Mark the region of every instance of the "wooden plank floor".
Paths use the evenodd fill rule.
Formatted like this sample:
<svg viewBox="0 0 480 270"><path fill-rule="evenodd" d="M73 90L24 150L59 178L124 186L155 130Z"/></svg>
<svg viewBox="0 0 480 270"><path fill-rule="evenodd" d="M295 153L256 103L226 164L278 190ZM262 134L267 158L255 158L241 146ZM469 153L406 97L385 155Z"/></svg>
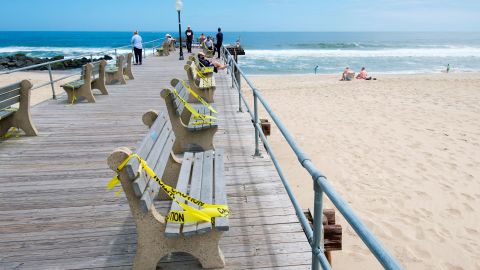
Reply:
<svg viewBox="0 0 480 270"><path fill-rule="evenodd" d="M131 269L136 247L136 232L126 199L122 196L118 198L104 187L114 173L106 167L106 159L110 152L120 146L135 147L147 131L141 120L142 114L151 108L162 111L166 108L159 92L175 77L186 79L182 61L178 61L178 53L166 57L148 57L142 66L134 66L135 81L128 81L127 85L109 86L110 96L97 95L97 104L80 103L72 106L66 103L66 98L63 94L58 100L49 100L32 108L33 119L39 131L39 137L22 137L0 141L0 269ZM220 128L215 138L215 147L225 149L228 202L232 213L230 218L231 230L222 237L221 246L226 258L226 269L309 269L311 256L308 244L285 192L269 158L253 158L254 146L253 128L247 114L236 112L238 97L230 86L229 76L223 71L216 75L217 89L215 98L220 114L219 124ZM160 261L159 269L199 269L198 261L186 254L174 254ZM158 206L166 210L167 204Z"/></svg>

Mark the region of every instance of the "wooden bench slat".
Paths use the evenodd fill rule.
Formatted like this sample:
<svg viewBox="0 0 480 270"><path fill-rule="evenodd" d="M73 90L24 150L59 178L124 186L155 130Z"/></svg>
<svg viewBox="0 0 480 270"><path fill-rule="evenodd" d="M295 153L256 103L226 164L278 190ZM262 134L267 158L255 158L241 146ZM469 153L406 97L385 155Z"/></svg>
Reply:
<svg viewBox="0 0 480 270"><path fill-rule="evenodd" d="M168 138L170 129L168 128L169 122L168 124L165 120L165 124L159 125L159 129L150 129L150 136L147 137L148 139L145 146L149 146L151 147L140 149L142 150L146 149L149 150L149 154L145 151L137 154L144 159L153 170L157 161L160 157L161 152ZM145 190L148 185L148 181L145 181L145 178L139 177L134 181L133 185L134 191L137 196L142 196ZM132 166L132 170L138 167L138 165ZM137 165L139 160L135 159ZM161 124L162 121L158 123Z"/></svg>
<svg viewBox="0 0 480 270"><path fill-rule="evenodd" d="M216 85L215 78L213 77L209 77L207 78L200 78L199 85L200 88L208 88L215 87Z"/></svg>
<svg viewBox="0 0 480 270"><path fill-rule="evenodd" d="M143 171L141 175L141 177L145 179L146 182L148 178L148 184L140 200L140 208L141 206L143 212L145 213L149 211L154 204L154 200L159 192L160 188L159 184L152 178Z"/></svg>
<svg viewBox="0 0 480 270"><path fill-rule="evenodd" d="M203 167L202 182L200 200L205 203L209 204L213 204L213 187L214 181L213 177L214 155L214 150L210 150L205 152L204 153ZM202 222L197 224L197 233L204 233L212 230L211 222Z"/></svg>
<svg viewBox="0 0 480 270"><path fill-rule="evenodd" d="M203 160L204 152L199 152L195 153L194 160L193 169L191 178L191 182L189 191L189 195L194 198L199 198L201 190L203 170ZM193 224L185 224L183 227L183 235L188 236L196 234L197 224L195 223ZM199 206L193 205L191 206L198 209Z"/></svg>
<svg viewBox="0 0 480 270"><path fill-rule="evenodd" d="M201 121L201 119L195 119L193 115L192 115L188 126L188 130L193 131L207 129L218 126L216 123L216 120L212 119L208 119L214 122L213 124L202 124L200 125L196 124L192 124L199 121ZM216 117L208 108L202 105L203 106L197 106L196 109L200 114L208 115Z"/></svg>
<svg viewBox="0 0 480 270"><path fill-rule="evenodd" d="M79 88L85 84L85 81L83 79L79 79L79 80L72 81L62 85L62 87L69 87L74 89L78 89Z"/></svg>
<svg viewBox="0 0 480 270"><path fill-rule="evenodd" d="M138 149L136 150L138 155L143 158L147 157L151 150L153 145L160 136L159 132L161 132L167 121L165 116L163 114L159 115L149 131L147 136L145 136ZM127 172L129 179L132 180L136 178L137 170L139 163L137 159L133 157L127 164L125 168ZM136 195L141 197L146 185L145 181L143 184L138 183L144 181L139 178L133 182L133 187Z"/></svg>
<svg viewBox="0 0 480 270"><path fill-rule="evenodd" d="M148 180L141 174L132 184L133 189L135 194L137 197L141 197L146 189Z"/></svg>
<svg viewBox="0 0 480 270"><path fill-rule="evenodd" d="M0 101L4 101L15 97L20 96L20 89L16 89L11 91L0 95ZM3 109L2 107L1 109Z"/></svg>
<svg viewBox="0 0 480 270"><path fill-rule="evenodd" d="M154 166L161 157L163 155L169 154L169 152L168 151L164 152L163 150L170 134L171 128L169 127L169 123L167 123L163 128L161 132L160 133L159 137L153 146L152 149L145 160L146 160L147 164L153 169L156 167Z"/></svg>
<svg viewBox="0 0 480 270"><path fill-rule="evenodd" d="M20 90L21 86L21 82L17 83L16 83L5 86L0 88L0 95L4 94L5 93L9 92L13 90L18 90L16 89Z"/></svg>
<svg viewBox="0 0 480 270"><path fill-rule="evenodd" d="M214 204L227 204L227 198L225 181L224 170L224 149L215 150L215 156L214 177L214 181L215 193ZM229 221L228 217L221 217L215 219L215 229L221 231L229 231Z"/></svg>
<svg viewBox="0 0 480 270"><path fill-rule="evenodd" d="M162 174L165 169L171 151L168 149L171 149L173 145L174 139L174 135L169 126L168 122L164 127L160 137L153 146L153 150L150 152L149 156L146 161L148 165L152 168L157 176L161 178ZM148 175L145 174L146 178L144 179L148 179L148 183L146 188L142 195L141 200L141 204L142 210L146 212L152 207L153 201L156 197L160 189L159 184L152 178ZM140 179L144 177L139 177Z"/></svg>
<svg viewBox="0 0 480 270"><path fill-rule="evenodd" d="M0 110L0 120L4 119L11 115L15 113L15 112L12 107L12 110ZM9 109L8 107L7 109Z"/></svg>
<svg viewBox="0 0 480 270"><path fill-rule="evenodd" d="M107 66L105 70L106 73L114 73L118 71L118 67L114 66Z"/></svg>
<svg viewBox="0 0 480 270"><path fill-rule="evenodd" d="M181 116L185 108L184 104L181 101L177 96L173 95L174 104L178 116ZM178 83L175 87L177 92L181 98L182 97L184 100L188 100L188 94L185 88L182 83Z"/></svg>
<svg viewBox="0 0 480 270"><path fill-rule="evenodd" d="M13 105L20 102L20 98L21 97L17 96L13 98L11 98L7 100L0 101L0 109L4 109L11 106L12 105Z"/></svg>
<svg viewBox="0 0 480 270"><path fill-rule="evenodd" d="M176 189L187 194L187 190L190 179L190 177L194 155L190 152L186 152L184 155L180 172L177 184ZM170 222L166 224L165 235L168 237L179 237L181 228L182 225L178 223L172 223ZM178 211L183 209L177 203L173 202L170 211ZM181 202L185 202L185 200L180 200Z"/></svg>
<svg viewBox="0 0 480 270"><path fill-rule="evenodd" d="M175 139L174 134L173 132L169 132L169 136L166 141L162 150L162 154L161 155L156 163L155 167L153 169L156 174L161 178L162 174L165 170L166 166L171 154L171 150L173 146ZM171 131L171 126L170 129Z"/></svg>

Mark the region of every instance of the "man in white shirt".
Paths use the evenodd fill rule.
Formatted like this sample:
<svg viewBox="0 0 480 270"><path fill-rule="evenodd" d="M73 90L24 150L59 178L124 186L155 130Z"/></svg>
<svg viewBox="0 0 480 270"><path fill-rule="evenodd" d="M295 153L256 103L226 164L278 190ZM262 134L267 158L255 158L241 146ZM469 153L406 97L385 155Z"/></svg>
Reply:
<svg viewBox="0 0 480 270"><path fill-rule="evenodd" d="M143 44L142 46L143 41L141 37L138 33L138 31L135 31L131 41L133 48L135 56L135 65L142 65L142 56Z"/></svg>

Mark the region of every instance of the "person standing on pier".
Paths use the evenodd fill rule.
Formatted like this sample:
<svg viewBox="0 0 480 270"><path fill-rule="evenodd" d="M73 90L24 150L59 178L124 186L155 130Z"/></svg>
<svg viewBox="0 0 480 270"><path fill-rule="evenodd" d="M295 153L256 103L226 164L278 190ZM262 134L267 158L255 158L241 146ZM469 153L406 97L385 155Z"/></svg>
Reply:
<svg viewBox="0 0 480 270"><path fill-rule="evenodd" d="M185 30L186 40L186 44L188 53L192 53L192 45L194 37L194 35L193 31L192 31L190 26L188 26L186 32Z"/></svg>
<svg viewBox="0 0 480 270"><path fill-rule="evenodd" d="M143 44L142 46L143 41L141 37L138 33L138 31L135 31L131 41L133 47L135 58L135 65L142 65L142 56Z"/></svg>
<svg viewBox="0 0 480 270"><path fill-rule="evenodd" d="M216 45L216 49L218 53L218 59L220 59L221 48L223 43L223 34L220 27L218 28L218 32L216 36L216 41L217 41Z"/></svg>

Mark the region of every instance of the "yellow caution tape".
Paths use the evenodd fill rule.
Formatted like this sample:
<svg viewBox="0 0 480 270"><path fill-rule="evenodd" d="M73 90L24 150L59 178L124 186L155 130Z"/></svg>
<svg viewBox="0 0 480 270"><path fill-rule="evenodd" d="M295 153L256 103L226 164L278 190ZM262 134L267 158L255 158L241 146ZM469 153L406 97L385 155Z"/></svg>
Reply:
<svg viewBox="0 0 480 270"><path fill-rule="evenodd" d="M195 60L195 64L198 70L199 69L203 74L208 73L212 73L214 72L214 68L212 67L208 67L204 65L200 62L199 61L197 57L198 56L193 56L195 57L194 62Z"/></svg>
<svg viewBox="0 0 480 270"><path fill-rule="evenodd" d="M197 75L207 83L206 87L211 87L213 84L213 77L207 77L203 74L201 73L197 67L195 67L194 70Z"/></svg>
<svg viewBox="0 0 480 270"><path fill-rule="evenodd" d="M71 105L73 105L77 99L75 95L75 86L72 85L68 83L66 84L64 84L64 86L71 87L72 89L73 99L72 97Z"/></svg>
<svg viewBox="0 0 480 270"><path fill-rule="evenodd" d="M188 110L193 114L195 119L201 119L202 121L191 123L195 125L210 124L210 125L214 124L214 122L207 119L216 119L216 117L203 114L201 114L184 99L181 97L175 89L170 89L170 90L184 105L187 109Z"/></svg>
<svg viewBox="0 0 480 270"><path fill-rule="evenodd" d="M15 127L12 127L11 129L7 131L4 135L0 136L0 139L5 139L15 136L15 138L19 138L20 136L19 130Z"/></svg>
<svg viewBox="0 0 480 270"><path fill-rule="evenodd" d="M213 107L200 96L192 89L188 86L188 85L184 80L180 80L181 83L182 81L183 86L188 89L191 95L199 101L205 106L212 112L214 113L218 113Z"/></svg>
<svg viewBox="0 0 480 270"><path fill-rule="evenodd" d="M227 205L209 204L205 203L186 194L164 183L155 173L141 157L136 154L132 154L120 164L116 170L117 174L111 179L106 187L110 190L114 188L120 182L118 176L119 173L131 158L137 158L140 164L139 167L139 171L143 169L148 175L156 181L165 193L183 209L183 211L170 211L165 218L167 222L171 222L184 224L185 223L208 222L215 223L213 218L220 217L227 217L229 214L229 209ZM203 209L197 209L191 206L181 202L176 198L177 196L189 202L202 208ZM123 189L116 192L116 195L121 193Z"/></svg>

